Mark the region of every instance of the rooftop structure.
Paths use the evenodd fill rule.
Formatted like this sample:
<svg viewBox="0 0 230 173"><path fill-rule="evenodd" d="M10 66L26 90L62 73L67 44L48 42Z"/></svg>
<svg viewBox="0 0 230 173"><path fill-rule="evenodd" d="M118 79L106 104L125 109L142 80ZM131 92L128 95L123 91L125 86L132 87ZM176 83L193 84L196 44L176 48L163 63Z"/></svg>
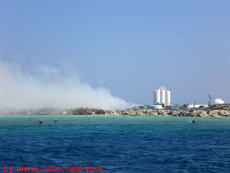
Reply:
<svg viewBox="0 0 230 173"><path fill-rule="evenodd" d="M215 104L224 104L224 101L222 99L218 98L216 99L215 100Z"/></svg>

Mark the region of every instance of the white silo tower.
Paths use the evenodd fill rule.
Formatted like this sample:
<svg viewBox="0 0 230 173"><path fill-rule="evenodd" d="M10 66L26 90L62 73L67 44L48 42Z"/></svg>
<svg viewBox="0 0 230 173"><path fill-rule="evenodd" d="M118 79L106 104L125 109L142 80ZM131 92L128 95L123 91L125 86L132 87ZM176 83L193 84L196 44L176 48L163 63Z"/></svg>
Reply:
<svg viewBox="0 0 230 173"><path fill-rule="evenodd" d="M160 104L160 90L154 90L153 95L153 103L156 104Z"/></svg>
<svg viewBox="0 0 230 173"><path fill-rule="evenodd" d="M168 90L166 90L166 104L167 106L171 104L171 92Z"/></svg>
<svg viewBox="0 0 230 173"><path fill-rule="evenodd" d="M170 105L171 99L171 92L168 90L163 86L162 86L158 89L154 90L153 99L154 99L153 103L156 104L164 104L166 106Z"/></svg>
<svg viewBox="0 0 230 173"><path fill-rule="evenodd" d="M166 101L165 103L166 99L165 97L166 95L165 87L163 86L161 86L160 89L160 93L161 99L160 97L161 101L162 102L160 103L165 105Z"/></svg>

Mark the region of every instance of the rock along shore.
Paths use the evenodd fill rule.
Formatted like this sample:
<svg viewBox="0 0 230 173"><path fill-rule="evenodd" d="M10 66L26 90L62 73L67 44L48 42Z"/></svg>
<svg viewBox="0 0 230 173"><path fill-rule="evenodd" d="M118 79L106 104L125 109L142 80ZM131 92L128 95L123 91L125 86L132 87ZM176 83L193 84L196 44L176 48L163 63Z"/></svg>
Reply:
<svg viewBox="0 0 230 173"><path fill-rule="evenodd" d="M176 116L181 117L179 116L200 117L230 117L230 104L224 104L220 105L213 105L208 108L202 109L146 109L134 108L122 110L114 110L116 111L97 109L86 108L66 109L55 109L51 108L37 109L29 109L21 110L9 109L0 111L0 115L116 115L137 116Z"/></svg>

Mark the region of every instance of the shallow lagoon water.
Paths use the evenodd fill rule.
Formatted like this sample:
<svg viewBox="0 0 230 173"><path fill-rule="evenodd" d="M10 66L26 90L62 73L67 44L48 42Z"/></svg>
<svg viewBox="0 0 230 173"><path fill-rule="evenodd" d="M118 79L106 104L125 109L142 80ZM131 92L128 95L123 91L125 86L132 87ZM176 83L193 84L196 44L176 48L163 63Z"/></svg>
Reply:
<svg viewBox="0 0 230 173"><path fill-rule="evenodd" d="M58 116L0 116L0 172L2 172L2 165L13 166L37 166L46 165L71 166L76 165L94 166L103 165L103 172L230 172L230 118L170 117L165 117L121 116ZM37 123L40 119L44 122L41 124ZM53 121L58 119L58 123ZM194 119L196 123L191 123Z"/></svg>

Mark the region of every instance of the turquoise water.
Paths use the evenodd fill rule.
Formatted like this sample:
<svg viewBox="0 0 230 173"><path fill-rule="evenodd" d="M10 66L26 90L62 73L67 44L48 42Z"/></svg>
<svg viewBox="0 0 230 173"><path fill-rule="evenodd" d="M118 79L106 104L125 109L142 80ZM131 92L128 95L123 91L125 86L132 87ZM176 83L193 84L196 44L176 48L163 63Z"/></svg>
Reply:
<svg viewBox="0 0 230 173"><path fill-rule="evenodd" d="M14 167L13 172L16 172L16 166L37 166L46 165L71 166L76 165L94 166L103 165L103 172L230 172L230 118L204 118L182 117L152 117L130 116L0 116L0 172L3 172L2 167L3 164ZM44 122L41 124L37 123L40 119ZM196 124L191 123L192 119L196 121ZM58 123L53 121L58 119Z"/></svg>

